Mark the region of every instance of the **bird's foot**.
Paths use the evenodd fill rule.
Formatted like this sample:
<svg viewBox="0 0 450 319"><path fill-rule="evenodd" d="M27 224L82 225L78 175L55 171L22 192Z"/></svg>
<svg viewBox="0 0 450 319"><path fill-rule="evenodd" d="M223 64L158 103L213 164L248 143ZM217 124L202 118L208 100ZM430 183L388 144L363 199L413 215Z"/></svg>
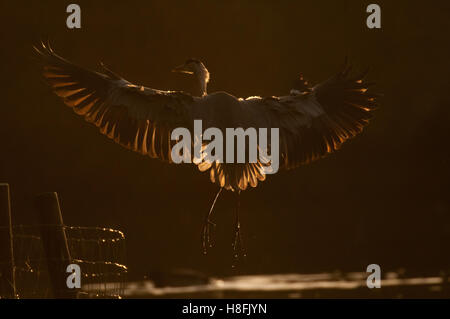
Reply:
<svg viewBox="0 0 450 319"><path fill-rule="evenodd" d="M240 224L238 224L237 226L236 224L234 239L232 246L233 246L233 258L234 262L233 263L232 268L236 268L237 263L246 257L246 252L243 244Z"/></svg>
<svg viewBox="0 0 450 319"><path fill-rule="evenodd" d="M202 234L202 240L203 254L207 255L209 249L213 247L213 243L211 239L211 235L212 231L211 228L215 228L216 224L207 219L204 224Z"/></svg>

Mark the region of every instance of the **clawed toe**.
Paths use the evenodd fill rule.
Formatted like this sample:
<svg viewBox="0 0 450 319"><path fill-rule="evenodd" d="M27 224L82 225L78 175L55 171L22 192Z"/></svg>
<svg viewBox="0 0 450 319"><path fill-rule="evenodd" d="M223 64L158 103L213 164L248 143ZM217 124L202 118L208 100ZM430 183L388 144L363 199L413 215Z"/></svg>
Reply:
<svg viewBox="0 0 450 319"><path fill-rule="evenodd" d="M206 254L207 254L209 248L212 248L214 245L211 239L211 235L212 231L211 228L215 228L216 224L212 222L209 220L207 220L204 225L203 227L202 236L202 241L203 253Z"/></svg>
<svg viewBox="0 0 450 319"><path fill-rule="evenodd" d="M246 252L243 243L241 233L240 225L237 225L235 231L234 240L232 245L233 249L233 257L234 261L233 266L234 268L236 263L246 257Z"/></svg>

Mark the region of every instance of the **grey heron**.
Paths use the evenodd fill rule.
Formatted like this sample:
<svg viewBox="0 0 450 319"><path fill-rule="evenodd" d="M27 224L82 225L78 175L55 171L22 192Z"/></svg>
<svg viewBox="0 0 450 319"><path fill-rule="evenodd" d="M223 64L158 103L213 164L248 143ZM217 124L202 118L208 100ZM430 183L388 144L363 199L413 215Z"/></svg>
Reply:
<svg viewBox="0 0 450 319"><path fill-rule="evenodd" d="M347 140L359 134L371 119L378 95L367 91L369 84L364 79L365 73L351 76L348 64L340 72L312 88L301 76L292 90L285 96L238 98L225 92L206 93L210 75L204 64L197 59L190 59L172 71L191 74L197 78L200 90L198 96L179 91L164 91L133 84L113 72L102 64L102 72L95 72L76 65L56 54L48 44L42 43L36 50L40 59L43 75L53 91L58 96L76 113L99 128L100 132L126 148L144 155L171 163L171 150L175 142L171 140L171 131L178 127L192 128L193 120L201 119L206 127L230 128L241 127L245 129L252 127L279 128L280 169L288 170L309 163L337 150ZM215 204L223 188L232 191L237 195L236 216L233 247L235 254L242 249L239 215L239 193L249 187L255 187L266 178L263 163L226 163L217 162L197 164L200 170L209 173L211 182L218 185L219 189L206 216L202 234L202 241L204 253L211 247L210 234L213 224L210 219Z"/></svg>

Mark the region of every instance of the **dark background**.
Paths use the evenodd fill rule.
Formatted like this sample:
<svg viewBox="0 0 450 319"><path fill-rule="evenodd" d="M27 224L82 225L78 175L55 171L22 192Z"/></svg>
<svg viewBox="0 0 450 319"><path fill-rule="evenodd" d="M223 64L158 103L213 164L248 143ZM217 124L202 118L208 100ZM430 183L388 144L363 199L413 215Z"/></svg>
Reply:
<svg viewBox="0 0 450 319"><path fill-rule="evenodd" d="M365 26L367 1L78 1L82 14L82 29L73 31L66 28L66 6L73 1L7 1L1 0L1 32L0 181L11 183L14 224L36 223L32 206L33 197L39 192L56 191L60 194L66 225L107 226L124 230L128 240L128 262L132 274L138 277L154 270L181 268L195 269L214 275L238 273L311 272L342 270L364 271L369 262L380 264L383 271L405 268L409 271L432 273L450 266L448 248L450 243L449 78L449 1L375 1L382 7L382 30L370 30ZM192 90L192 80L169 71L190 56L202 59L211 72L210 92L224 90L238 96L286 94L300 71L313 83L318 83L338 70L347 54L357 69L372 68L368 79L377 83L375 90L385 94L373 120L363 133L327 158L293 171L279 173L242 195L243 233L248 252L247 265L232 271L232 195L226 194L219 201L214 219L217 223L216 248L208 256L202 256L200 242L202 221L216 191L206 175L192 167L171 166L128 151L104 137L65 106L44 84L32 59L31 46L48 37L59 54L83 66L97 69L99 60L132 82L155 88Z"/></svg>

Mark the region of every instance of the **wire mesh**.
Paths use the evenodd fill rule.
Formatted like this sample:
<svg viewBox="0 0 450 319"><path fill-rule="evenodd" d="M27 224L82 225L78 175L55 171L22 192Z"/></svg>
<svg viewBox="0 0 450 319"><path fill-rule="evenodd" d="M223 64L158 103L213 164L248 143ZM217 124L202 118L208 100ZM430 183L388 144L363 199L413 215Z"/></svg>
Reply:
<svg viewBox="0 0 450 319"><path fill-rule="evenodd" d="M127 270L125 256L126 258L125 235L120 231L108 228L88 227L66 227L65 229L68 239L68 244L72 259L72 263L78 264L82 271L82 293L81 297L98 298L119 298L123 293Z"/></svg>
<svg viewBox="0 0 450 319"><path fill-rule="evenodd" d="M26 225L15 225L13 229L13 239L17 298L48 298L52 296L52 292L48 270L48 262L41 238L41 231L47 227L63 227L66 234L71 260L64 260L68 264L77 264L81 270L81 289L77 290L76 298L120 298L123 294L127 271L126 258L125 235L120 231L108 228L90 227L43 225L36 226ZM0 261L1 264L10 263L10 261ZM0 231L8 231L4 227Z"/></svg>

